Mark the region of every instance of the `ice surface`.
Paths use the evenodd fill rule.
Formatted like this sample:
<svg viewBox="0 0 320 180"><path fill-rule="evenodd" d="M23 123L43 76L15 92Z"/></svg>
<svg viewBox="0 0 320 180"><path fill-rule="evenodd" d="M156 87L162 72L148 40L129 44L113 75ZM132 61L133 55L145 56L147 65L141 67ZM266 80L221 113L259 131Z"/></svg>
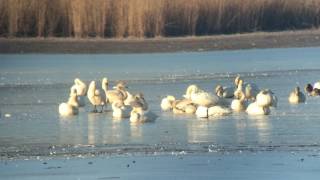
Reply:
<svg viewBox="0 0 320 180"><path fill-rule="evenodd" d="M118 154L139 152L143 153L168 152L213 152L247 150L252 151L279 150L291 151L306 150L318 150L320 141L320 120L319 111L320 97L308 98L306 104L289 105L287 99L290 91L298 85L302 88L307 83L319 80L320 68L320 48L292 48L290 49L274 49L189 53L105 55L43 55L39 54L19 55L0 55L0 154L5 157L55 155L73 154L108 153ZM237 74L241 75L246 82L254 82L262 88L271 88L278 97L278 107L272 110L271 115L263 117L251 117L244 113L236 113L232 115L220 118L204 120L191 115L174 115L160 110L160 102L162 98L169 94L180 98L189 84L197 84L204 89L212 92L217 83L231 86L234 78ZM67 100L70 88L74 78L79 77L87 83L91 80L99 80L107 76L113 85L117 80L127 80L131 92L143 92L150 106L151 110L160 117L154 122L138 125L131 125L127 120L113 120L110 112L99 114L89 113L92 109L87 100L87 106L81 109L78 116L67 118L60 118L58 112L58 104Z"/></svg>

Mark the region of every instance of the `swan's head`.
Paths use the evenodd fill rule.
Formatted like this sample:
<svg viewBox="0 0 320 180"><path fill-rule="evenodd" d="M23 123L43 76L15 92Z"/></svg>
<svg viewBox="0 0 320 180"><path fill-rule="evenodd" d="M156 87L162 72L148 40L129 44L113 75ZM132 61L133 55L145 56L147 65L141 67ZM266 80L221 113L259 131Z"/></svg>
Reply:
<svg viewBox="0 0 320 180"><path fill-rule="evenodd" d="M75 84L79 84L80 80L79 78L75 78L74 81Z"/></svg>
<svg viewBox="0 0 320 180"><path fill-rule="evenodd" d="M305 90L307 93L311 93L313 90L313 86L309 83L305 86Z"/></svg>
<svg viewBox="0 0 320 180"><path fill-rule="evenodd" d="M215 89L216 94L219 96L218 94L221 94L223 91L223 87L221 85L217 85Z"/></svg>
<svg viewBox="0 0 320 180"><path fill-rule="evenodd" d="M144 99L144 97L143 93L140 92L136 94L135 97L139 99Z"/></svg>
<svg viewBox="0 0 320 180"><path fill-rule="evenodd" d="M92 89L96 87L96 82L95 81L91 81L89 85L89 89Z"/></svg>
<svg viewBox="0 0 320 180"><path fill-rule="evenodd" d="M269 94L269 90L265 89L263 91L262 89L260 93L264 95L268 95Z"/></svg>
<svg viewBox="0 0 320 180"><path fill-rule="evenodd" d="M107 89L108 91L108 87L109 83L107 78L105 76L102 80L102 89L106 91Z"/></svg>

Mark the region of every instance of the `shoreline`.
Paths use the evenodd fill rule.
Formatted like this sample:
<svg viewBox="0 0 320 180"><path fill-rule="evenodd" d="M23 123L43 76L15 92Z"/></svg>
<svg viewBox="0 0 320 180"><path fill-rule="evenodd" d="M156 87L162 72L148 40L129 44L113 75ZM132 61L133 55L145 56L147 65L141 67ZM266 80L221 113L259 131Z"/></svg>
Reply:
<svg viewBox="0 0 320 180"><path fill-rule="evenodd" d="M315 47L320 46L320 29L315 29L313 30L287 31L275 32L258 32L242 34L221 35L194 37L155 38L149 39L107 39L95 38L85 39L63 38L0 38L0 53L3 54L26 53L50 53L54 54L58 53L69 54L87 54L95 53L99 54L104 53L109 54L132 53L153 53L176 52L194 52L209 51L230 50L253 49L276 48L303 47Z"/></svg>

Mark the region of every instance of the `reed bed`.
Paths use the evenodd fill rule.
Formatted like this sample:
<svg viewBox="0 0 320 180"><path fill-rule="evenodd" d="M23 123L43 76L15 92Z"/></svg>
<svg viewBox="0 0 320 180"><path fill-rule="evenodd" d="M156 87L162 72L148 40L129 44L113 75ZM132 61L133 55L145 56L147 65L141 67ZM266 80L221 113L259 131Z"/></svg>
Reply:
<svg viewBox="0 0 320 180"><path fill-rule="evenodd" d="M151 37L188 36L238 33L260 31L274 31L294 29L318 28L320 20L320 0L0 0L0 36L5 37L68 37L83 38L90 37L113 38L126 38L130 37L139 38Z"/></svg>

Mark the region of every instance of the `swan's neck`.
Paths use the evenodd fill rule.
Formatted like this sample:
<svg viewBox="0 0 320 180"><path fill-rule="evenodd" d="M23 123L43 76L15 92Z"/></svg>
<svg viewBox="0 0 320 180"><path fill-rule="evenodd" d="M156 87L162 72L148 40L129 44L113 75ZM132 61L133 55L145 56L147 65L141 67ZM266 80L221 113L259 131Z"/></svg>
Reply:
<svg viewBox="0 0 320 180"><path fill-rule="evenodd" d="M72 95L69 97L68 104L73 105L78 104L78 102L77 95Z"/></svg>

